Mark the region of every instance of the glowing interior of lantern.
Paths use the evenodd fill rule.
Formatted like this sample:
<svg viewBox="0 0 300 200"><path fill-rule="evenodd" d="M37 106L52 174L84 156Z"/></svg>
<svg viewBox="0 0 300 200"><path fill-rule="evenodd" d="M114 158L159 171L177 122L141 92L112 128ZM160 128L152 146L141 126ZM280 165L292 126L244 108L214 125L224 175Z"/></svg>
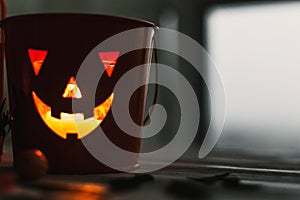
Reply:
<svg viewBox="0 0 300 200"><path fill-rule="evenodd" d="M102 62L104 66L106 72L109 78L110 76L111 78L112 72L113 74L114 68L115 66L120 52L118 51L114 52L99 52L99 55L100 59Z"/></svg>
<svg viewBox="0 0 300 200"><path fill-rule="evenodd" d="M72 76L69 81L62 96L65 98L75 98L79 99L82 98L82 95L80 90L78 86L74 77Z"/></svg>
<svg viewBox="0 0 300 200"><path fill-rule="evenodd" d="M116 63L115 61L111 62L111 61L102 60L103 63L107 74L110 78L112 74Z"/></svg>
<svg viewBox="0 0 300 200"><path fill-rule="evenodd" d="M40 50L28 49L28 53L30 58L30 60L32 64L35 75L37 76L39 73L45 59L48 53L48 51L44 50Z"/></svg>
<svg viewBox="0 0 300 200"><path fill-rule="evenodd" d="M75 120L73 119L78 120L84 120L84 114L82 113L78 113L72 114L61 112L60 115L60 119L65 120Z"/></svg>
<svg viewBox="0 0 300 200"><path fill-rule="evenodd" d="M60 119L51 116L51 107L44 103L37 95L33 90L32 94L35 105L39 114L47 126L59 136L65 139L67 138L67 134L77 134L79 138L83 138L99 126L100 124L106 116L110 109L113 99L114 95L113 93L101 104L94 108L94 116L86 119L84 119L84 113L66 113L62 112L60 115Z"/></svg>

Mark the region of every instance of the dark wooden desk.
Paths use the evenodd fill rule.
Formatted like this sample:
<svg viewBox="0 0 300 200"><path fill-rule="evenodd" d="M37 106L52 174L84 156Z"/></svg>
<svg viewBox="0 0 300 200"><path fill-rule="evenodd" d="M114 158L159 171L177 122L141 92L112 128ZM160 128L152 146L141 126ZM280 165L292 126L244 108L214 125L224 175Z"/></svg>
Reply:
<svg viewBox="0 0 300 200"><path fill-rule="evenodd" d="M74 199L106 199L110 200L119 199L133 200L174 199L214 199L218 200L235 199L270 199L274 200L279 199L287 199L291 200L300 198L300 171L260 169L204 164L197 162L178 162L164 169L145 176L147 178L137 182L132 180L137 177L132 174L121 173L109 174L81 175L48 175L42 179L37 181L24 181L17 178L9 162L3 162L0 168L0 175L2 178L6 176L15 177L10 188L1 190L0 199L53 199L57 200ZM231 177L227 180L209 181L194 181L193 178L213 177L217 174L221 175L227 172L226 177ZM108 188L105 193L100 189L104 187Z"/></svg>

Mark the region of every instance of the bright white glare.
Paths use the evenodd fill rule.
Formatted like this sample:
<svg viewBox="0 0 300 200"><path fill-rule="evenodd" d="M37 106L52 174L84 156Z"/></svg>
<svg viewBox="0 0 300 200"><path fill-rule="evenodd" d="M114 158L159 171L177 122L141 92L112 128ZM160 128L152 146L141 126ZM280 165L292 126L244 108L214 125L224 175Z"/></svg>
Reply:
<svg viewBox="0 0 300 200"><path fill-rule="evenodd" d="M284 148L300 152L300 30L300 2L296 3L287 3L277 4L233 6L221 7L213 10L208 17L207 23L208 31L207 37L208 41L208 50L219 70L224 82L227 102L225 127L220 142L228 146L239 146L251 150L255 150L264 149L265 152L273 150L277 148L279 152ZM240 139L239 141L233 140L235 137Z"/></svg>

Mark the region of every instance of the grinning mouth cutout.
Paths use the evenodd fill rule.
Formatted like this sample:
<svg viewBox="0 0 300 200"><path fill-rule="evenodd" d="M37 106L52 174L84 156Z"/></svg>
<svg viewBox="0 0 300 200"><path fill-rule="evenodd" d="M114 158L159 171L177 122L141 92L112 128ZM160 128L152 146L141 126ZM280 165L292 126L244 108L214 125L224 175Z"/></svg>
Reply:
<svg viewBox="0 0 300 200"><path fill-rule="evenodd" d="M32 97L34 101L35 106L40 116L44 122L51 130L64 139L67 139L67 134L77 134L77 138L80 139L86 136L98 127L105 118L109 111L111 107L113 101L114 95L113 93L102 103L94 108L94 116L86 119L84 119L84 113L70 113L60 112L60 119L56 118L51 115L51 107L42 101L34 91L32 91Z"/></svg>

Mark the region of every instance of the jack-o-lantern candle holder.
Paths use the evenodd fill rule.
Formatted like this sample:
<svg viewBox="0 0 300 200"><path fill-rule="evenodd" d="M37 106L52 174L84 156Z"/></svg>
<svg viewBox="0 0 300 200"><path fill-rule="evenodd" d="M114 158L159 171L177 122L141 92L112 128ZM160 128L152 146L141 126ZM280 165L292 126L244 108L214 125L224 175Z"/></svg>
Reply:
<svg viewBox="0 0 300 200"><path fill-rule="evenodd" d="M132 152L140 152L140 139L126 134L117 126L110 109L116 95L113 91L114 87L120 78L133 67L149 63L152 52L151 48L139 49L123 54L124 45L135 42L137 46L146 46L151 47L156 26L150 23L142 21L117 17L98 15L70 14L36 14L11 17L2 21L1 27L4 31L5 37L5 46L8 80L10 108L14 115L13 140L13 149L15 160L24 149L39 149L45 154L49 162L49 171L55 173L95 173L110 172L114 170L101 163L90 154L82 143L81 139L93 135L96 129L100 126L111 141L122 148ZM82 63L88 54L100 43L114 35L131 29L145 27L145 30L136 32L136 40L124 42L119 46L115 45L98 53L99 67L106 71L100 75L95 97L95 107L90 111L84 111L80 113L72 113L72 101L85 101L90 94L88 88L82 86L76 79L76 75ZM130 102L137 104L133 106L123 105L131 108L131 116L134 121L141 125L143 120L146 92L147 87L142 87L133 94ZM128 166L120 166L128 168L137 166L137 157L128 158ZM140 78L147 79L149 71L146 66Z"/></svg>

